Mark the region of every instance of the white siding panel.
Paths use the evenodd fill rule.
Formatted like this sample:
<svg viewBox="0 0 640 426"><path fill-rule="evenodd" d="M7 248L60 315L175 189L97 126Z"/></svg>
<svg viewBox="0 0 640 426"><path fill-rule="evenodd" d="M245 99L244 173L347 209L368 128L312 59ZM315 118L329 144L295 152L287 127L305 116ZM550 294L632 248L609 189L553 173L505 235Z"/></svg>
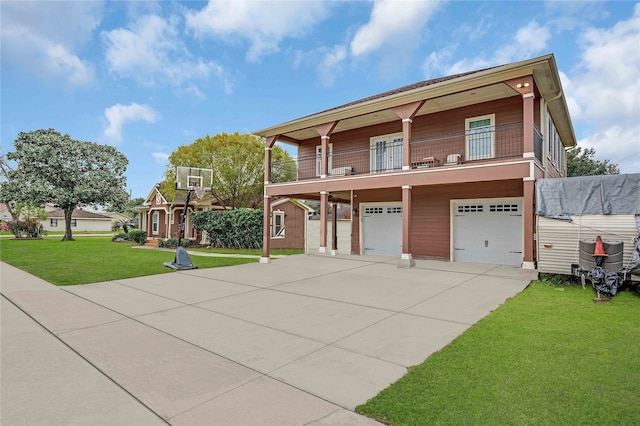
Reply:
<svg viewBox="0 0 640 426"><path fill-rule="evenodd" d="M337 219L338 243L338 252L342 254L351 254L351 220ZM317 253L320 245L320 220L309 220L307 225L306 250L309 253ZM328 219L327 224L327 249L331 251L332 221Z"/></svg>
<svg viewBox="0 0 640 426"><path fill-rule="evenodd" d="M568 222L542 217L538 217L538 271L544 273L571 274L571 263L578 263L579 240L594 239L599 235L605 240L623 241L624 256L623 267L628 264L634 246L633 238L638 236L639 232L634 215L591 215L587 216L572 216L573 222Z"/></svg>

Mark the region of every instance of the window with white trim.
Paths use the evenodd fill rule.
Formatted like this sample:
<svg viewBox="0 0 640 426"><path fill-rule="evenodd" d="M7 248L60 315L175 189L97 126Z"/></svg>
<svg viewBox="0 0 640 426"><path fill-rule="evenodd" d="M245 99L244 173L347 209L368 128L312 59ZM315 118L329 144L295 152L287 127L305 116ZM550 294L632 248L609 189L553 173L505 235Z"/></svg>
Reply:
<svg viewBox="0 0 640 426"><path fill-rule="evenodd" d="M317 177L321 176L322 168L322 145L318 145L316 148L316 175ZM327 173L331 172L332 164L332 151L333 143L328 144L329 149L328 158L328 167Z"/></svg>
<svg viewBox="0 0 640 426"><path fill-rule="evenodd" d="M547 139L547 159L553 164L557 170L562 171L564 170L565 158L565 150L555 125L551 116L547 111L548 130Z"/></svg>
<svg viewBox="0 0 640 426"><path fill-rule="evenodd" d="M154 212L152 216L152 234L158 234L159 226L159 214L158 212Z"/></svg>
<svg viewBox="0 0 640 426"><path fill-rule="evenodd" d="M370 165L370 169L372 173L382 172L392 170L397 170L402 168L403 154L403 133L397 133L375 137L370 139L371 154Z"/></svg>
<svg viewBox="0 0 640 426"><path fill-rule="evenodd" d="M466 150L466 160L472 160L492 158L495 156L495 114L475 117L466 119L465 122L466 136L465 140Z"/></svg>
<svg viewBox="0 0 640 426"><path fill-rule="evenodd" d="M77 227L77 219L71 219L70 224L71 227Z"/></svg>
<svg viewBox="0 0 640 426"><path fill-rule="evenodd" d="M53 227L57 227L58 225L58 220L56 219L50 219L50 226Z"/></svg>
<svg viewBox="0 0 640 426"><path fill-rule="evenodd" d="M284 221L285 217L285 213L281 211L272 211L272 227L271 238L285 238L285 226Z"/></svg>

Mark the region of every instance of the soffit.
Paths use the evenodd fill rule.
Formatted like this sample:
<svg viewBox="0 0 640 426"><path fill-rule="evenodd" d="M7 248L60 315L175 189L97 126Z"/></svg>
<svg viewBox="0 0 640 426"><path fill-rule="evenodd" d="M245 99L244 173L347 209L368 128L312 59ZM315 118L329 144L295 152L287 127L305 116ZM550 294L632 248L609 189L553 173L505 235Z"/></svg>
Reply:
<svg viewBox="0 0 640 426"><path fill-rule="evenodd" d="M427 100L420 110L416 114L416 116L424 115L456 108L490 101L512 96L517 95L519 93L503 83L498 83L480 87ZM388 122L399 121L399 117L395 114L391 108L386 109L340 120L333 132L333 134L345 131ZM284 134L287 136L295 139L302 140L319 137L318 132L312 127L295 130Z"/></svg>

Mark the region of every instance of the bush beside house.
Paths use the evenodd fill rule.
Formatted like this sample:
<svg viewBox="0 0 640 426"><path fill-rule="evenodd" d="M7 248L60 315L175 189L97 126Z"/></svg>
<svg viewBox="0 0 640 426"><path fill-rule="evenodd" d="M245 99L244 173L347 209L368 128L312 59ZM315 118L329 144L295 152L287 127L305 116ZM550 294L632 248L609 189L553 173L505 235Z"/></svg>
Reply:
<svg viewBox="0 0 640 426"><path fill-rule="evenodd" d="M207 211L196 212L191 215L194 228L208 233L211 246L231 248L253 249L262 247L262 242L263 210L246 209L225 210L215 211L211 210Z"/></svg>

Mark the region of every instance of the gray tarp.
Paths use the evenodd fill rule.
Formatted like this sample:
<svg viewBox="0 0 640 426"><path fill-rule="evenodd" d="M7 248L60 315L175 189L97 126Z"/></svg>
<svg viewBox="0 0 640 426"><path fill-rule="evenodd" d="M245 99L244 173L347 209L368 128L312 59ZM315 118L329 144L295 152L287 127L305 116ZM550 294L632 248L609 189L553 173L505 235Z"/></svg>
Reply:
<svg viewBox="0 0 640 426"><path fill-rule="evenodd" d="M613 215L617 214L632 215L640 215L640 174L607 175L603 176L588 176L565 178L539 179L536 183L537 214L546 217L570 221L570 215Z"/></svg>

